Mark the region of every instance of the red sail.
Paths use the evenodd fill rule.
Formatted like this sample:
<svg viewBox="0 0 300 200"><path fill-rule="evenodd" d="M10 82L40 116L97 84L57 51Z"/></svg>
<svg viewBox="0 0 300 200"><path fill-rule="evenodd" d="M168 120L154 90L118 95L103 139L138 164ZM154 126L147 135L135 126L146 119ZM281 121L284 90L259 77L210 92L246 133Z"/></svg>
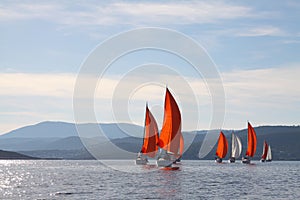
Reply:
<svg viewBox="0 0 300 200"><path fill-rule="evenodd" d="M228 142L225 136L222 132L221 130L218 142L217 150L216 151L216 155L220 158L224 158L226 156L228 149Z"/></svg>
<svg viewBox="0 0 300 200"><path fill-rule="evenodd" d="M248 156L253 157L256 151L257 140L255 131L254 129L248 121L248 146L246 154Z"/></svg>
<svg viewBox="0 0 300 200"><path fill-rule="evenodd" d="M184 149L184 139L182 134L180 134L180 142L179 147L180 145L179 150L179 157L181 157L183 153Z"/></svg>
<svg viewBox="0 0 300 200"><path fill-rule="evenodd" d="M144 140L141 152L146 155L150 157L155 157L156 154L158 149L157 145L158 139L158 128L157 123L155 119L152 114L148 108L148 106L146 106L145 123L144 136Z"/></svg>
<svg viewBox="0 0 300 200"><path fill-rule="evenodd" d="M170 92L167 87L166 92L165 98L164 113L164 118L163 127L161 131L158 145L166 151L174 153L175 155L178 153L180 141L181 129L181 114L178 106L174 98Z"/></svg>
<svg viewBox="0 0 300 200"><path fill-rule="evenodd" d="M267 155L268 151L268 143L267 145L266 141L264 141L263 152L262 156L261 157L262 160L266 160Z"/></svg>

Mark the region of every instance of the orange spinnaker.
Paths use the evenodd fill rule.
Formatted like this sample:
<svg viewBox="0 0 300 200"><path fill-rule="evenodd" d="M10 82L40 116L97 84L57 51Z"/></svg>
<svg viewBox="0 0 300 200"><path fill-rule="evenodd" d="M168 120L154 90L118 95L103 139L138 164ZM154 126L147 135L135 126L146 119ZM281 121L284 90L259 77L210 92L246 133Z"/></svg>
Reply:
<svg viewBox="0 0 300 200"><path fill-rule="evenodd" d="M248 121L248 146L246 154L248 156L253 157L256 151L257 140L255 131L254 129Z"/></svg>
<svg viewBox="0 0 300 200"><path fill-rule="evenodd" d="M174 153L175 155L178 154L179 147L180 143L181 129L181 114L178 106L174 98L168 89L167 87L166 90L165 100L164 111L164 118L163 127L161 131L159 140L158 144L160 148L162 148L167 151L170 152Z"/></svg>
<svg viewBox="0 0 300 200"><path fill-rule="evenodd" d="M184 149L184 139L182 134L181 132L180 137L179 151L179 157L181 157L183 153Z"/></svg>
<svg viewBox="0 0 300 200"><path fill-rule="evenodd" d="M217 150L216 151L216 155L220 158L224 158L226 156L228 149L228 142L225 136L222 132L221 130L218 142Z"/></svg>
<svg viewBox="0 0 300 200"><path fill-rule="evenodd" d="M147 105L146 107L145 122L144 136L144 140L141 152L146 155L150 157L155 157L156 154L158 149L157 145L158 139L158 128L157 123L155 119L149 109Z"/></svg>

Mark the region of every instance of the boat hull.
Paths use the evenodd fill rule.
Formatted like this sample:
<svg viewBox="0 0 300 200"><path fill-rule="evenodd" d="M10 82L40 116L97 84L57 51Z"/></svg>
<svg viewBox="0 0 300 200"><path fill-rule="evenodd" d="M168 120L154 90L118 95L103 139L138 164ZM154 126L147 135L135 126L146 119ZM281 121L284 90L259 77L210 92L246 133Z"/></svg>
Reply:
<svg viewBox="0 0 300 200"><path fill-rule="evenodd" d="M235 159L236 158L230 157L228 161L228 163L235 163Z"/></svg>
<svg viewBox="0 0 300 200"><path fill-rule="evenodd" d="M177 166L173 167L172 166L170 167L163 167L159 169L164 170L165 170L169 171L181 169Z"/></svg>
<svg viewBox="0 0 300 200"><path fill-rule="evenodd" d="M181 162L181 158L182 157L178 158L172 163L175 164L179 164Z"/></svg>
<svg viewBox="0 0 300 200"><path fill-rule="evenodd" d="M161 158L156 161L158 167L170 167L173 163L173 161Z"/></svg>
<svg viewBox="0 0 300 200"><path fill-rule="evenodd" d="M182 165L182 163L180 162L173 162L174 165Z"/></svg>
<svg viewBox="0 0 300 200"><path fill-rule="evenodd" d="M241 161L243 164L250 164L250 158L246 157L243 157Z"/></svg>
<svg viewBox="0 0 300 200"><path fill-rule="evenodd" d="M217 163L222 163L222 158L216 158L215 161Z"/></svg>
<svg viewBox="0 0 300 200"><path fill-rule="evenodd" d="M135 161L136 165L146 165L148 162L148 160L146 159L137 158Z"/></svg>

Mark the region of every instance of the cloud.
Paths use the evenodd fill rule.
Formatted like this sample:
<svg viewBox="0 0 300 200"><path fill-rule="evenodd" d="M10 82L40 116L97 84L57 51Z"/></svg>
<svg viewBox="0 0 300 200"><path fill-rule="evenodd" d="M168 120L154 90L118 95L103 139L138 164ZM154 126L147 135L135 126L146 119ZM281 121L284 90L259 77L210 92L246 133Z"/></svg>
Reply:
<svg viewBox="0 0 300 200"><path fill-rule="evenodd" d="M229 36L242 37L251 37L270 36L288 36L288 33L287 33L279 27L267 25L268 26L266 26L258 24L257 25L251 26L237 26L236 28L232 28L213 30L209 30L205 32L207 35L211 35L211 37Z"/></svg>
<svg viewBox="0 0 300 200"><path fill-rule="evenodd" d="M246 102L252 99L260 99L260 101L254 101L250 103L253 105L259 105L262 101L267 101L271 104L277 99L276 103L281 102L282 100L291 102L296 101L300 98L300 87L293 87L300 84L299 83L300 67L297 65L291 65L288 67L283 67L262 69L250 70L238 70L230 72L222 73L222 76L226 93L228 97L233 97L240 100L240 104L245 104L242 102Z"/></svg>
<svg viewBox="0 0 300 200"><path fill-rule="evenodd" d="M246 70L238 70L227 72L221 74L226 97L226 120L225 127L230 128L243 127L246 119L255 119L257 123L266 124L275 123L293 123L300 117L297 111L299 108L300 91L299 84L300 68L298 64L281 67L264 69ZM1 116L4 118L1 120L7 124L15 124L16 121L25 124L38 122L44 120L54 120L73 121L73 117L72 102L74 86L76 78L76 74L32 74L10 73L0 73ZM141 124L144 111L145 102L148 101L159 121L161 124L163 107L164 89L165 85L154 80L147 85L139 85L141 80L145 79L144 75L134 78L130 78L121 83L121 88L130 88L130 94L120 93L115 97L116 87L120 82L120 76L106 76L101 81L103 87L97 88L95 95L95 112L103 117L98 119L102 121L109 122L113 121L112 108L112 98L120 98L116 101L119 107L124 99L127 102L125 111L129 113L132 121ZM211 97L204 80L188 77L182 77L188 82L191 92L182 86L180 77L163 74L162 77L157 77L157 80L168 80L168 85L180 105L184 119L184 129L191 129L195 128L195 117L200 116L200 128L204 129L209 127L211 116ZM190 99L194 94L198 101L198 105ZM3 126L7 128L10 126Z"/></svg>
<svg viewBox="0 0 300 200"><path fill-rule="evenodd" d="M194 2L182 3L184 2L168 3L118 3L112 5L111 9L123 14L130 16L139 20L139 17L142 16L148 21L152 20L155 22L169 23L174 21L175 18L177 23L182 23L186 24L193 23L207 23L214 22L221 19L232 19L240 17L244 17L250 15L251 9L247 7L241 6L235 6L227 4L223 2L202 2L192 1Z"/></svg>
<svg viewBox="0 0 300 200"><path fill-rule="evenodd" d="M0 21L19 20L41 19L54 22L60 24L76 26L85 25L105 25L128 24L134 25L165 24L170 24L211 23L216 21L240 18L254 16L253 10L249 7L238 5L232 5L226 2L221 1L211 2L198 1L184 2L131 2L127 1L97 4L88 2L82 2L78 4L54 1L50 3L41 3L33 2L25 3L21 2L17 4L13 3L0 6Z"/></svg>
<svg viewBox="0 0 300 200"><path fill-rule="evenodd" d="M76 76L69 74L39 74L9 73L0 73L0 92L1 96L47 96L64 97L68 97L72 96L73 88L75 81Z"/></svg>
<svg viewBox="0 0 300 200"><path fill-rule="evenodd" d="M284 31L277 27L271 26L259 26L257 27L253 27L248 29L240 30L236 30L234 34L234 35L244 37L249 37L266 36L283 36L287 34Z"/></svg>
<svg viewBox="0 0 300 200"><path fill-rule="evenodd" d="M0 8L0 21L19 20L38 19L42 19L51 18L53 12L57 13L61 10L58 4L52 4L40 3L36 4L32 2L33 3L9 3L6 5L2 5Z"/></svg>
<svg viewBox="0 0 300 200"><path fill-rule="evenodd" d="M293 125L298 124L300 115L298 111L300 108L300 88L296 86L299 85L300 68L298 63L297 65L291 65L284 67L250 70L239 70L228 72L222 74L226 97L226 115L224 127L228 128L237 127L241 128L245 127L246 120L255 121L255 126L262 125L269 125L273 124L278 125L284 125L282 124Z"/></svg>

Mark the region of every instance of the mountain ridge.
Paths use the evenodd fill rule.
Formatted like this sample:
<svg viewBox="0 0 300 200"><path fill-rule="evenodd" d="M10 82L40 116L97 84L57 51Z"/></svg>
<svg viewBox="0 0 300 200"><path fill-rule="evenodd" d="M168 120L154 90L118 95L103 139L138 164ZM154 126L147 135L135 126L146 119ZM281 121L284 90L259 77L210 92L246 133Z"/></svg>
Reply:
<svg viewBox="0 0 300 200"><path fill-rule="evenodd" d="M3 138L18 138L16 137L23 138L63 138L73 136L78 136L78 129L87 129L85 130L93 129L97 127L102 129L104 133L111 133L105 136L111 139L127 137L129 132L131 136L132 135L138 135L143 129L142 127L134 124L124 123L99 123L101 124L93 123L83 123L77 124L68 122L56 121L44 121L36 124L24 126L0 135L0 139ZM86 137L94 137L99 135L88 135L88 133ZM94 130L89 132L95 133Z"/></svg>
<svg viewBox="0 0 300 200"><path fill-rule="evenodd" d="M0 150L0 160L12 159L13 160L23 160L27 159L25 160L31 159L29 160L36 159L40 159L38 158L22 154L17 152L7 151Z"/></svg>
<svg viewBox="0 0 300 200"><path fill-rule="evenodd" d="M38 123L21 127L2 134L0 138L33 138L33 137L38 138L38 137L45 138L43 137L50 138L63 138L73 136L79 136L77 132L77 128L83 127L84 128L89 128L89 126L98 126L102 128L104 132L116 132L119 128L120 133L113 135L105 135L109 138L112 139L125 137L132 136L137 136L142 135L143 127L139 125L127 123L81 123L77 124L69 122L59 121L43 121ZM294 128L300 127L300 125L262 125L254 127L255 129L264 128L275 128L273 127L282 128L291 128L296 127ZM206 134L207 130L191 130L187 131L183 130L182 132L194 133L201 134ZM232 132L232 131L236 132L241 131L247 128L243 129L236 129L238 130L230 129L213 129L225 132ZM90 136L95 138L95 135ZM111 126L113 128L107 128ZM127 133L130 132L130 134Z"/></svg>
<svg viewBox="0 0 300 200"><path fill-rule="evenodd" d="M33 134L40 136L44 133L48 134L47 137L18 137L24 130L29 131L35 128L33 124L26 129L20 128L21 132L17 129L13 131L7 136L0 136L0 149L21 152L27 155L35 157L73 159L92 159L92 157L86 150L85 144L88 144L96 146L102 145L108 148L107 141L103 136L99 136L88 138L79 137L76 133L64 133L65 130L69 130L76 131L75 124L60 122L46 122L42 125L48 124L55 125L53 130L50 126L49 130L43 130L40 126L37 130L40 132ZM300 156L298 152L300 152L300 126L289 126L279 125L277 126L265 125L263 126L254 127L257 134L258 142L256 154L254 159L259 159L262 151L262 144L265 139L272 146L273 156L275 160L300 160ZM138 137L131 136L118 128L119 124L113 123L115 124L105 124L110 136L109 141L124 150L135 153L141 150L143 130L142 126L128 124L124 123L123 126L128 129L125 131L139 133ZM198 131L183 131L185 142L187 148L183 156L183 159L198 159L198 153L207 131L200 130ZM247 139L247 129L243 129L241 130L222 130L227 137L230 150L231 138L231 132L233 132L241 138L243 145L243 153L246 149ZM213 159L215 154L216 142L214 147L204 159ZM59 125L66 126L73 126L73 129L69 129L65 128L59 129ZM80 128L91 128L89 124L83 124ZM109 149L103 149L108 152L105 154L109 159ZM52 131L60 131L55 134L48 133ZM98 124L92 124L93 127L98 126ZM62 137L49 137L52 136L56 136L58 135ZM117 154L112 158L118 158ZM42 127L47 129L47 125ZM40 123L35 125L39 127ZM26 136L30 136L30 134L25 134ZM113 126L113 128L109 128L109 126Z"/></svg>

